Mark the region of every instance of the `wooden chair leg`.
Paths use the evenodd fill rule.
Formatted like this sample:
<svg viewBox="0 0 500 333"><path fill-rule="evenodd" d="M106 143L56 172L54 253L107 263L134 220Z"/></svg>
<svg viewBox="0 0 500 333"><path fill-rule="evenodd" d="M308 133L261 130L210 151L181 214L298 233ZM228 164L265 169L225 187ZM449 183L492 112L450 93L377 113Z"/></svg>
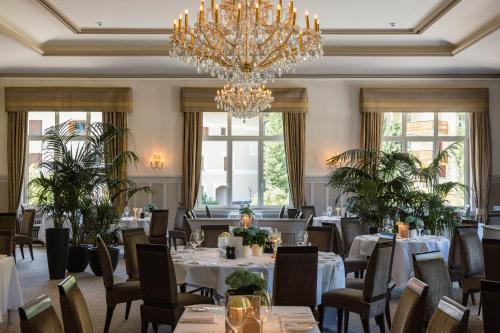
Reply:
<svg viewBox="0 0 500 333"><path fill-rule="evenodd" d="M391 328L391 320L390 305L391 295L391 291L389 288L387 291L387 296L385 310L385 318L387 322L387 325L390 331Z"/></svg>
<svg viewBox="0 0 500 333"><path fill-rule="evenodd" d="M364 333L369 333L370 331L369 319L367 318L361 318L361 320L363 328Z"/></svg>
<svg viewBox="0 0 500 333"><path fill-rule="evenodd" d="M337 332L340 333L342 332L343 317L344 317L342 309L337 309Z"/></svg>
<svg viewBox="0 0 500 333"><path fill-rule="evenodd" d="M25 259L24 252L24 246L23 244L19 244L19 246L23 261Z"/></svg>
<svg viewBox="0 0 500 333"><path fill-rule="evenodd" d="M154 323L152 324L153 326L154 332L157 333L158 333L158 323Z"/></svg>
<svg viewBox="0 0 500 333"><path fill-rule="evenodd" d="M344 333L348 333L349 317L349 311L344 311L344 318L343 322L344 326Z"/></svg>
<svg viewBox="0 0 500 333"><path fill-rule="evenodd" d="M181 284L180 287L180 292L182 293L186 293L186 284Z"/></svg>
<svg viewBox="0 0 500 333"><path fill-rule="evenodd" d="M106 333L110 332L109 331L109 329L115 306L108 306L106 311L106 315L104 331Z"/></svg>
<svg viewBox="0 0 500 333"><path fill-rule="evenodd" d="M141 333L147 333L149 325L149 322L143 319L141 319Z"/></svg>
<svg viewBox="0 0 500 333"><path fill-rule="evenodd" d="M466 307L468 302L469 294L468 292L463 292L462 299L462 305Z"/></svg>
<svg viewBox="0 0 500 333"><path fill-rule="evenodd" d="M31 257L32 261L33 259L34 261L33 250L32 244L30 244L28 245Z"/></svg>
<svg viewBox="0 0 500 333"><path fill-rule="evenodd" d="M322 304L318 305L318 311L319 317L318 319L319 323L318 323L320 331L324 331L323 330L324 312L325 308Z"/></svg>
<svg viewBox="0 0 500 333"><path fill-rule="evenodd" d="M359 273L360 272L356 271L354 273L355 278L359 278Z"/></svg>
<svg viewBox="0 0 500 333"><path fill-rule="evenodd" d="M360 273L360 278L363 279L364 277L364 270L361 270Z"/></svg>
<svg viewBox="0 0 500 333"><path fill-rule="evenodd" d="M473 293L470 294L471 300L473 305L476 305L475 296L475 294Z"/></svg>
<svg viewBox="0 0 500 333"><path fill-rule="evenodd" d="M126 303L125 319L126 320L128 320L131 307L131 303L133 302L130 301Z"/></svg>
<svg viewBox="0 0 500 333"><path fill-rule="evenodd" d="M380 331L381 333L385 333L385 327L384 318L384 314L382 314L380 315L375 317L376 322L380 329Z"/></svg>

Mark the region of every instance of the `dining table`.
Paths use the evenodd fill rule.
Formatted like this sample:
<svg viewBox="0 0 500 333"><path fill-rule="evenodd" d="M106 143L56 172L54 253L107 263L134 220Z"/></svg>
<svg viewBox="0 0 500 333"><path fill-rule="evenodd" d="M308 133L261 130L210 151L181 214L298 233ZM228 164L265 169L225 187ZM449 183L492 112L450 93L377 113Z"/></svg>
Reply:
<svg viewBox="0 0 500 333"><path fill-rule="evenodd" d="M447 262L450 245L450 241L447 237L430 235L426 235L421 237L411 238L401 238L398 236L396 240L391 278L396 284L397 288L404 288L413 273L413 263L412 254L416 253L432 251L439 251L445 262ZM359 255L370 256L376 245L379 239L379 235L360 235L355 238L352 244L349 252L349 256L354 255Z"/></svg>
<svg viewBox="0 0 500 333"><path fill-rule="evenodd" d="M313 217L313 226L333 225L336 225L339 231L339 232L341 236L341 216L316 216L318 217Z"/></svg>
<svg viewBox="0 0 500 333"><path fill-rule="evenodd" d="M14 258L10 256L1 255L0 258L0 322L3 322L3 315L7 314L9 318L9 311L17 311L20 306L24 304L18 273L15 264Z"/></svg>
<svg viewBox="0 0 500 333"><path fill-rule="evenodd" d="M223 296L228 288L225 282L226 277L232 273L239 270L245 270L262 274L268 285L268 292L272 293L275 258L272 258L272 254L264 254L260 256L250 256L245 258L233 259L219 259L217 253L218 249L210 248L198 248L196 251L196 257L193 259L193 252L179 248L179 251L172 251L172 257L178 285L185 283L207 288L214 289L218 295ZM318 257L317 294L317 301L319 305L321 301L321 294L334 289L345 287L345 274L344 265L341 257L333 253L323 252L319 252Z"/></svg>

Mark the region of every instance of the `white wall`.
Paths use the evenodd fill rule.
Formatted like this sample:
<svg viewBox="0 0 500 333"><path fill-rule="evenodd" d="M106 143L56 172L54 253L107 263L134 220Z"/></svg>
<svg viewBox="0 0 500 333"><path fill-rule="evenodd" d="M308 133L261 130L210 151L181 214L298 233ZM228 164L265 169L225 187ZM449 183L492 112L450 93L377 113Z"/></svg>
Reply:
<svg viewBox="0 0 500 333"><path fill-rule="evenodd" d="M136 170L131 167L129 174L149 182L153 179L168 179L181 176L182 135L183 131L182 115L179 109L180 86L220 86L221 82L214 79L68 79L51 79L5 78L0 81L0 210L6 206L7 149L6 144L7 116L4 110L4 87L11 86L120 86L133 88L134 108L128 120L135 141L130 146L136 151L145 163ZM365 87L485 87L490 89L490 108L492 129L496 128L495 124L500 124L500 80L400 79L285 79L274 82L270 87L307 87L310 109L307 117L306 140L306 177L319 181L316 177L324 176L328 171L324 164L326 159L331 153L357 147L359 143L359 113L358 109L359 89ZM500 142L500 132L492 130L493 148L493 171L494 179L500 178L500 151L496 148ZM164 168L160 170L153 170L147 166L153 152L160 152L165 160ZM166 201L170 195L165 187L162 199ZM309 195L315 197L310 192L315 190L308 187ZM316 195L320 194L325 192L322 188ZM327 196L326 202L332 200Z"/></svg>

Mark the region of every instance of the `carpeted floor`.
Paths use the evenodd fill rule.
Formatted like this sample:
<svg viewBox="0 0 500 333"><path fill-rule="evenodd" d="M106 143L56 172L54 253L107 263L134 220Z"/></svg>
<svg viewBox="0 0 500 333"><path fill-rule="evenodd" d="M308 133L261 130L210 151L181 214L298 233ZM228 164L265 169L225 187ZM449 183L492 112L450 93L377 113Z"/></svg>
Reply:
<svg viewBox="0 0 500 333"><path fill-rule="evenodd" d="M20 259L20 254L18 253L17 267L20 279L24 300L26 302L44 293L49 295L60 318L62 318L60 312L59 297L57 289L58 280L49 280L45 248L37 247L34 250L35 261L27 258L24 260ZM105 292L101 277L95 277L88 266L86 271L82 273L76 274L77 281L86 299L93 321L95 332L102 332L104 324L106 311L105 296ZM132 303L129 320L124 320L125 308L125 304L116 307L111 325L111 332L140 332L140 310L139 312L140 301ZM4 315L4 321L0 325L0 332L11 333L16 332L20 332L18 314L11 311L11 324L7 324L7 319ZM469 332L481 332L480 323L477 317L477 306L470 305L472 322ZM122 253L119 264L115 272L115 281L124 281L127 277ZM362 332L361 323L357 316L351 314L349 324L349 332ZM397 304L398 295L396 294L391 304L392 313L394 314ZM371 324L371 332L379 332L378 328L372 319ZM161 327L160 332L169 332L168 327ZM457 295L460 295L460 290L456 289Z"/></svg>

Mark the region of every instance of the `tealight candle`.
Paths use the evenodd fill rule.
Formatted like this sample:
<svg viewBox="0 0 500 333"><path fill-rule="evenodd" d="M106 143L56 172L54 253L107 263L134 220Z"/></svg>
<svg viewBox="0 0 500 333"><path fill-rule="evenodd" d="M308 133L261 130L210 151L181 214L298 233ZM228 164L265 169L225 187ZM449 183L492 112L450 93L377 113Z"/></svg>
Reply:
<svg viewBox="0 0 500 333"><path fill-rule="evenodd" d="M340 207L336 207L336 212L337 216L341 216L340 215L341 208Z"/></svg>

